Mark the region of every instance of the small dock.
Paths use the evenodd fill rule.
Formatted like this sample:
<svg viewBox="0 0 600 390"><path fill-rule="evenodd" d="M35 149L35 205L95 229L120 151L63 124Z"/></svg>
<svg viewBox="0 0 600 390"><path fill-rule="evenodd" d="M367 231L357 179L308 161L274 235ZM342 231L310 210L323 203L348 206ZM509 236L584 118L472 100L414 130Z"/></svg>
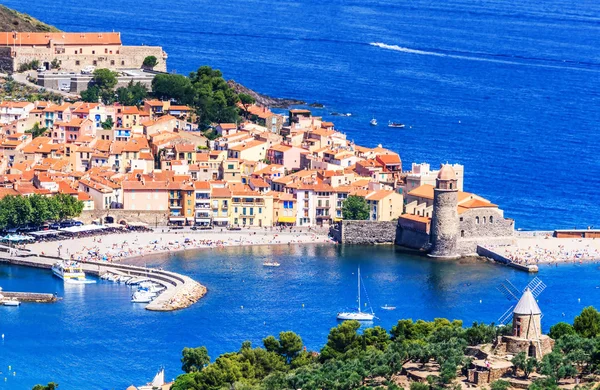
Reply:
<svg viewBox="0 0 600 390"><path fill-rule="evenodd" d="M152 301L145 308L152 311L172 311L187 308L196 302L206 294L206 288L189 277L172 272L150 268L114 263L91 261L80 261L84 273L100 276L107 272L120 275L125 275L144 279L160 285L166 288ZM35 255L30 253L12 256L5 252L0 252L0 262L16 265L48 269L60 259L54 257Z"/></svg>
<svg viewBox="0 0 600 390"><path fill-rule="evenodd" d="M16 292L0 291L0 304L5 300L16 300L20 302L46 303L52 303L57 302L58 298L55 294L42 293Z"/></svg>

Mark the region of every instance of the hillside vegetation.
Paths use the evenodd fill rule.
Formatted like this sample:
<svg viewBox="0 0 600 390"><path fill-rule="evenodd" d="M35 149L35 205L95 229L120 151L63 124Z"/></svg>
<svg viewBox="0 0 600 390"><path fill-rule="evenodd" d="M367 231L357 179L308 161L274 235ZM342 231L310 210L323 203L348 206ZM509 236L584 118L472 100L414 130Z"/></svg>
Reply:
<svg viewBox="0 0 600 390"><path fill-rule="evenodd" d="M56 28L40 21L26 14L21 13L1 5L0 6L0 31L34 32L56 32L61 31Z"/></svg>

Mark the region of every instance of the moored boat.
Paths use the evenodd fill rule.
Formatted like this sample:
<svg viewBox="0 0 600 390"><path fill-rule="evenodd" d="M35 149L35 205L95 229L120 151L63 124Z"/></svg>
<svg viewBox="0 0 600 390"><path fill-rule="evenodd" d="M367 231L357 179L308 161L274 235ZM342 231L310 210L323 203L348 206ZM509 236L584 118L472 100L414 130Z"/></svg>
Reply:
<svg viewBox="0 0 600 390"><path fill-rule="evenodd" d="M378 124L377 120L374 117L372 120L371 118L370 125L373 126L377 126Z"/></svg>
<svg viewBox="0 0 600 390"><path fill-rule="evenodd" d="M143 290L139 290L135 292L134 292L131 299L131 302L136 303L150 303L155 296L155 294L151 293L148 291Z"/></svg>
<svg viewBox="0 0 600 390"><path fill-rule="evenodd" d="M54 275L62 279L66 283L77 283L82 284L91 283L95 283L95 281L86 279L86 275L83 271L81 266L78 262L72 261L68 261L64 260L56 262L51 268Z"/></svg>
<svg viewBox="0 0 600 390"><path fill-rule="evenodd" d="M361 312L361 287L360 266L358 269L358 310L350 312L341 312L337 313L337 320L347 320L368 321L372 321L375 317L375 316L371 307L371 313Z"/></svg>
<svg viewBox="0 0 600 390"><path fill-rule="evenodd" d="M390 306L386 304L387 305L381 306L381 309L391 311L391 310L395 310L397 308L394 306Z"/></svg>
<svg viewBox="0 0 600 390"><path fill-rule="evenodd" d="M2 302L2 305L7 306L19 306L21 302L15 299L10 299Z"/></svg>
<svg viewBox="0 0 600 390"><path fill-rule="evenodd" d="M279 267L280 265L280 263L276 262L265 262L264 261L263 266L268 267Z"/></svg>
<svg viewBox="0 0 600 390"><path fill-rule="evenodd" d="M388 123L388 127L393 128L404 128L405 126L405 124L397 122L393 122L389 121Z"/></svg>

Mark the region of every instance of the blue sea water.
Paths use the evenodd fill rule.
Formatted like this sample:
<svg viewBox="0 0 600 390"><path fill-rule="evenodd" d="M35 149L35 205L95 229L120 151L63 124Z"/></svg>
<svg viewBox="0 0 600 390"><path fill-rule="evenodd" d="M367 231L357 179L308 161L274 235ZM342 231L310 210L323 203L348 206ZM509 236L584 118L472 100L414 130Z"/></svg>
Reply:
<svg viewBox="0 0 600 390"><path fill-rule="evenodd" d="M196 304L185 310L168 313L149 312L129 301L131 290L126 286L103 281L94 285L76 286L64 285L48 271L12 266L0 265L0 283L5 290L56 292L64 298L56 304L24 304L18 308L0 307L0 332L6 335L0 344L0 389L29 389L36 383L56 380L62 389L123 389L132 384L142 384L151 379L155 369L163 365L169 379L180 373L180 358L183 347L207 346L212 359L224 352L238 349L244 340L260 346L262 338L288 329L300 333L308 349L318 349L325 343L328 331L338 323L335 318L337 311L356 306L356 272L359 265L367 294L362 297L372 305L379 319L372 323L390 329L400 318L427 319L442 317L461 319L468 324L474 321L494 322L512 304L495 289L498 284L509 278L517 287L523 287L533 276L502 266L480 262L466 263L439 262L404 254L392 247L342 247L322 244L301 246L267 246L210 250L140 259L137 263L158 266L186 274L208 286L208 294ZM538 301L544 313L543 327L546 332L550 324L563 320L570 321L586 306L600 303L599 264L571 265L542 267L539 275L548 286ZM262 267L263 260L276 258L282 265L277 268ZM379 308L386 304L396 306L396 311L384 311ZM8 371L8 365L16 372L15 377Z"/></svg>
<svg viewBox="0 0 600 390"><path fill-rule="evenodd" d="M305 0L183 1L83 0L39 1L3 0L4 5L26 12L66 31L120 31L126 44L162 45L167 52L169 70L185 74L205 64L221 69L226 76L264 93L322 103L327 107L314 113L332 121L354 141L367 146L381 144L401 154L405 169L413 162L457 162L465 165L466 189L493 200L523 229L545 229L599 226L600 150L600 17L599 1L536 0L532 1L501 0L402 1ZM406 122L407 129L387 129L387 120ZM352 117L330 117L330 112L352 112ZM375 129L368 124L373 115L381 125Z"/></svg>
<svg viewBox="0 0 600 390"><path fill-rule="evenodd" d="M324 103L327 107L314 113L332 121L353 140L368 147L380 144L400 153L406 169L413 162L457 162L465 165L466 189L493 200L524 230L599 225L600 117L600 3L592 1L569 2L563 0L533 1L360 1L181 1L83 0L39 1L3 0L3 4L34 16L67 31L121 31L125 44L162 45L169 54L169 70L186 74L204 63L221 69L225 75L262 93ZM53 305L24 305L17 309L0 307L0 332L6 336L0 347L0 389L29 389L33 384L56 380L62 389L119 388L146 382L161 364L171 378L178 374L181 348L206 344L212 357L236 348L247 338L257 345L267 335L290 329L300 333L309 349L321 347L339 309L353 305L356 267L360 264L373 307L389 304L399 306L395 312L378 311L378 323L389 329L399 318L457 317L468 321L494 321L509 305L494 288L505 277L522 286L531 276L498 266L486 264L449 264L414 258L388 248L362 249L318 246L232 249L173 256L154 260L166 268L186 273L208 286L209 294L191 309L170 313L152 313L130 303L128 287L104 283L67 289L48 272L0 265L0 285L7 290L57 292L65 299ZM584 305L599 305L598 264L542 267L539 276L550 286L540 299L545 325L561 320L571 321ZM263 269L261 262L274 256L284 265L277 269ZM390 131L384 124L389 120L405 122L407 129ZM354 113L351 117L330 117L333 111ZM382 124L375 129L367 124L374 115ZM17 375L6 373L10 364Z"/></svg>

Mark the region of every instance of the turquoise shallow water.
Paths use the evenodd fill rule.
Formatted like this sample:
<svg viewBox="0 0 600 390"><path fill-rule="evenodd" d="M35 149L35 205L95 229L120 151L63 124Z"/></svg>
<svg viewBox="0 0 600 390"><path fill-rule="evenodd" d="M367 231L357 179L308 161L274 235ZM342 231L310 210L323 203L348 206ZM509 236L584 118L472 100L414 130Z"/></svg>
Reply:
<svg viewBox="0 0 600 390"><path fill-rule="evenodd" d="M179 357L182 347L206 345L212 357L224 352L237 349L245 339L259 345L262 338L283 330L293 330L300 334L308 348L319 348L325 341L329 329L337 324L335 313L356 303L356 269L360 265L368 296L379 318L375 323L389 329L400 318L431 319L438 317L458 318L466 321L495 321L510 305L494 287L507 277L518 286L524 286L532 276L498 265L478 262L461 264L438 262L406 255L393 248L340 247L331 245L309 245L305 246L257 247L199 251L140 261L187 274L206 285L210 291L199 303L186 310L169 313L153 313L129 302L130 290L127 286L102 282L85 286L65 286L48 271L16 267L0 266L0 285L7 290L56 292L65 299L54 305L25 304L18 308L0 308L0 332L6 335L0 346L0 371L5 375L9 364L18 374L0 382L0 389L28 389L35 383L55 380L65 389L99 388L122 389L131 384L144 384L159 366L165 366L168 378L180 373ZM549 287L539 299L544 315L544 327L559 320L570 321L586 305L599 305L600 299L598 264L541 267L539 275ZM277 259L282 265L278 268L263 268L264 259ZM386 304L397 306L397 310L388 312L377 308Z"/></svg>

